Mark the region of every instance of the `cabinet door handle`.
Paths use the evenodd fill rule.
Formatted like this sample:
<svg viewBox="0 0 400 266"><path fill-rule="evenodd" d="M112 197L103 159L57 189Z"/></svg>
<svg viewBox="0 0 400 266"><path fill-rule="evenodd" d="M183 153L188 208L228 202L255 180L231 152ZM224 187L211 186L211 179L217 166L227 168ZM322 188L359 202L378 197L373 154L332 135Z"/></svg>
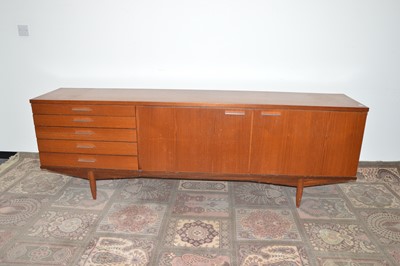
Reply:
<svg viewBox="0 0 400 266"><path fill-rule="evenodd" d="M94 122L93 121L93 119L89 118L75 118L74 117L73 122L84 123Z"/></svg>
<svg viewBox="0 0 400 266"><path fill-rule="evenodd" d="M75 130L75 135L90 135L94 134L94 132L90 130Z"/></svg>
<svg viewBox="0 0 400 266"><path fill-rule="evenodd" d="M95 163L96 161L96 159L94 158L78 158L78 162L87 163Z"/></svg>
<svg viewBox="0 0 400 266"><path fill-rule="evenodd" d="M263 111L261 112L261 116L281 116L281 113L279 112Z"/></svg>
<svg viewBox="0 0 400 266"><path fill-rule="evenodd" d="M95 145L91 144L78 144L77 143L76 148L81 149L91 149L95 148Z"/></svg>
<svg viewBox="0 0 400 266"><path fill-rule="evenodd" d="M243 116L245 115L245 111L228 110L227 110L225 111L225 115L232 115L239 116Z"/></svg>
<svg viewBox="0 0 400 266"><path fill-rule="evenodd" d="M73 107L72 110L74 112L89 112L93 111L92 108L86 107Z"/></svg>

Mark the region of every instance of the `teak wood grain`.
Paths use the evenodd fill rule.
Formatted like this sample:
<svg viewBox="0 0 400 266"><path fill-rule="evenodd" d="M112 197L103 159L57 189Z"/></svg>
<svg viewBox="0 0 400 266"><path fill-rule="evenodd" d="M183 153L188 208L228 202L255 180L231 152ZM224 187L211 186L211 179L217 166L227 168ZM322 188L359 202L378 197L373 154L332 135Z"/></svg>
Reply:
<svg viewBox="0 0 400 266"><path fill-rule="evenodd" d="M248 173L248 168L251 127L251 111L243 110L204 108L183 108L161 107L138 107L139 149L141 153L139 164L142 170L147 171L186 172L233 173Z"/></svg>
<svg viewBox="0 0 400 266"><path fill-rule="evenodd" d="M75 89L62 88L30 100L31 102L42 168L90 179L92 198L96 198L96 179L144 176L164 178L176 178L255 181L297 187L296 206L300 204L303 188L309 186L342 182L355 179L368 108L356 101L342 94L295 93L273 92L132 89Z"/></svg>

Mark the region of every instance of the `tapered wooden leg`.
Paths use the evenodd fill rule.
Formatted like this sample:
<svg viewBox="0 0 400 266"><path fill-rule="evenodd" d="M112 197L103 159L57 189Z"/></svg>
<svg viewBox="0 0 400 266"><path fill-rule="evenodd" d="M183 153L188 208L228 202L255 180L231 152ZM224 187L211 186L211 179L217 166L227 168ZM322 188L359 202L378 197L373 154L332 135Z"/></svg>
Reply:
<svg viewBox="0 0 400 266"><path fill-rule="evenodd" d="M93 200L94 198L95 200L97 196L96 181L94 174L94 172L93 171L89 171L88 174L88 178L90 183L90 187Z"/></svg>
<svg viewBox="0 0 400 266"><path fill-rule="evenodd" d="M301 178L299 178L297 183L296 198L296 206L297 208L301 206L300 205L302 197L304 185L303 179Z"/></svg>

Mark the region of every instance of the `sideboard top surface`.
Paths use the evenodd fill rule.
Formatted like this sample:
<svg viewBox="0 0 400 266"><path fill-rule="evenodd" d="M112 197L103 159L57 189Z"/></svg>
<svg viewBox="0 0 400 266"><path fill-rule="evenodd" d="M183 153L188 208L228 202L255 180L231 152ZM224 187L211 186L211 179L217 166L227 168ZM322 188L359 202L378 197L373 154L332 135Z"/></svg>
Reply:
<svg viewBox="0 0 400 266"><path fill-rule="evenodd" d="M148 105L153 106L157 105L166 106L219 106L223 107L225 106L241 108L245 107L250 108L289 108L302 107L306 109L313 109L334 110L338 109L356 111L368 111L368 107L343 94L307 93L281 92L249 91L198 90L144 89L103 89L81 88L61 88L31 99L31 103L66 103L93 102L93 104L109 103L118 102L118 104L125 104Z"/></svg>

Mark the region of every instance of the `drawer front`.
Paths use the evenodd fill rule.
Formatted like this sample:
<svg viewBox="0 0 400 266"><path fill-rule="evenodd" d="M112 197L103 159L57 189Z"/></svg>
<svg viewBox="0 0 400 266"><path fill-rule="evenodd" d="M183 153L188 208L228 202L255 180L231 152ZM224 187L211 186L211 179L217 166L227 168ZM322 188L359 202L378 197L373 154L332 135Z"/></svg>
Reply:
<svg viewBox="0 0 400 266"><path fill-rule="evenodd" d="M138 161L136 156L121 156L99 155L87 155L60 153L39 153L40 157L41 166L45 168L48 167L76 167L80 168L101 169L129 170L138 170Z"/></svg>
<svg viewBox="0 0 400 266"><path fill-rule="evenodd" d="M44 126L75 127L86 127L119 128L136 128L136 117L119 117L97 116L78 116L56 115L34 115L34 122L36 126Z"/></svg>
<svg viewBox="0 0 400 266"><path fill-rule="evenodd" d="M112 116L128 116L130 117L135 116L135 106L113 105L101 105L79 104L42 104L36 103L32 104L32 108L33 114L50 114L59 115L63 114L70 115L89 115Z"/></svg>
<svg viewBox="0 0 400 266"><path fill-rule="evenodd" d="M40 152L72 153L85 154L93 154L116 155L137 155L137 143L127 142L111 142L89 141L82 141L60 140L38 140L38 147Z"/></svg>
<svg viewBox="0 0 400 266"><path fill-rule="evenodd" d="M135 129L113 129L93 128L89 129L83 128L54 127L36 127L36 135L37 139L51 139L74 140L83 140L112 141L137 142L137 133Z"/></svg>

